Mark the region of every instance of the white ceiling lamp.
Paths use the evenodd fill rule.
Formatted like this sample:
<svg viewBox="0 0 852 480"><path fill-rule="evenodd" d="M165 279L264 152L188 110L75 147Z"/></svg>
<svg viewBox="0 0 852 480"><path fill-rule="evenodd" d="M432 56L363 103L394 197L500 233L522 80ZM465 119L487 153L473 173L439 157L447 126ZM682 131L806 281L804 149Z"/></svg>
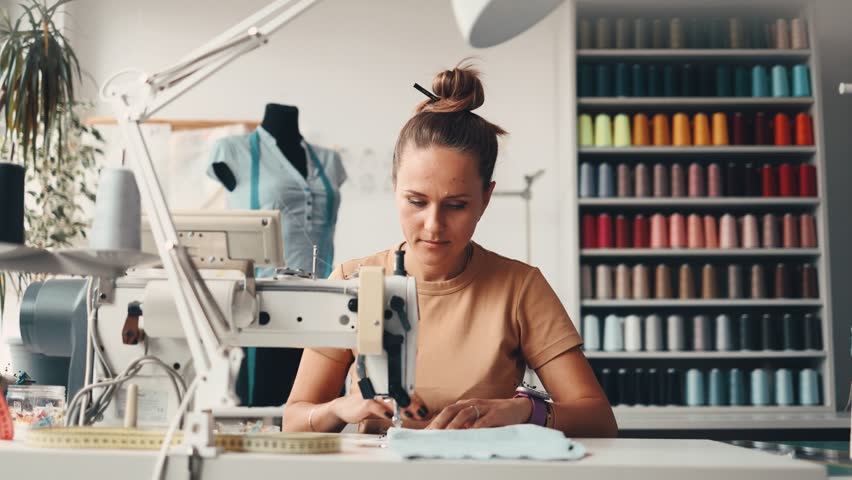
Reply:
<svg viewBox="0 0 852 480"><path fill-rule="evenodd" d="M487 48L509 40L529 29L549 14L565 0L532 0L528 1L512 0L452 0L453 9L457 23L466 41L475 48Z"/></svg>

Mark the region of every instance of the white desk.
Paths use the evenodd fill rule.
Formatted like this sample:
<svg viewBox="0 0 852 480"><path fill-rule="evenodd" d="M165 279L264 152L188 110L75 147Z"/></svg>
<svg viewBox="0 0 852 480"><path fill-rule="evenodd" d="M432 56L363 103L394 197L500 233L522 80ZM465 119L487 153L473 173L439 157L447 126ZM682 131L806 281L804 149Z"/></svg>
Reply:
<svg viewBox="0 0 852 480"><path fill-rule="evenodd" d="M273 478L318 479L367 479L392 478L398 480L440 479L539 480L551 479L568 480L594 479L631 480L813 480L827 478L824 468L817 465L705 440L652 440L630 439L600 440L582 440L590 454L584 459L574 462L540 462L497 460L489 461L403 461L385 448L359 447L346 443L342 454L307 456L291 456L260 454L224 454L203 464L201 477L206 480L249 480ZM4 479L56 479L67 480L109 478L121 480L150 479L156 452L30 449L17 442L0 442L0 476ZM167 479L188 479L185 457L171 457Z"/></svg>

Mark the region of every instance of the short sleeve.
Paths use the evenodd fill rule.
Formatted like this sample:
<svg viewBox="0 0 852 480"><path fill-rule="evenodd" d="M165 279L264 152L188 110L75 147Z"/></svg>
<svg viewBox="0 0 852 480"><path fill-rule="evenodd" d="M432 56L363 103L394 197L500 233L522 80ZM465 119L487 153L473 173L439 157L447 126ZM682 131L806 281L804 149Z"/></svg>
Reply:
<svg viewBox="0 0 852 480"><path fill-rule="evenodd" d="M527 275L519 294L516 317L519 323L520 342L523 355L530 367L537 369L561 354L582 344L582 340L574 325L558 297L538 268L534 268Z"/></svg>
<svg viewBox="0 0 852 480"><path fill-rule="evenodd" d="M331 360L347 365L351 363L354 358L351 349L320 348L311 348L311 350ZM342 266L338 265L332 272L328 278L330 280L339 280L344 278L343 275Z"/></svg>
<svg viewBox="0 0 852 480"><path fill-rule="evenodd" d="M336 185L338 188L347 180L348 176L339 153L335 151L333 154L332 161L335 168L336 173Z"/></svg>
<svg viewBox="0 0 852 480"><path fill-rule="evenodd" d="M212 149L206 172L209 177L218 183L222 183L213 169L213 165L217 163L224 163L230 170L238 186L241 182L239 160L228 137L219 140L215 143Z"/></svg>

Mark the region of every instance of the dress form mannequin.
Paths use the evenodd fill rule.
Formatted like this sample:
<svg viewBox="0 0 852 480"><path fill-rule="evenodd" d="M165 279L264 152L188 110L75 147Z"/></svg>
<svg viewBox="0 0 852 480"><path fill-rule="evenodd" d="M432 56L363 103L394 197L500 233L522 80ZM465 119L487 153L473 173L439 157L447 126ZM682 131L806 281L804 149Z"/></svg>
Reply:
<svg viewBox="0 0 852 480"><path fill-rule="evenodd" d="M307 159L304 149L301 144L302 138L298 124L298 107L270 103L266 105L263 119L261 125L275 140L280 150L302 176L305 179L307 175ZM227 165L221 162L212 164L213 170L221 182L229 191L233 191L236 186L236 179Z"/></svg>

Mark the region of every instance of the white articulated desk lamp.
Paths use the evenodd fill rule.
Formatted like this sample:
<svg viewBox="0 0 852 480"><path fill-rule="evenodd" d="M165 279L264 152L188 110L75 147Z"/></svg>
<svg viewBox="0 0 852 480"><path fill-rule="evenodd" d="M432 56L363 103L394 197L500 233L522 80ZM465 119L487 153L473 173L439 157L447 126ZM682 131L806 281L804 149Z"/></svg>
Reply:
<svg viewBox="0 0 852 480"><path fill-rule="evenodd" d="M199 394L221 395L221 403L234 402L233 383L242 358L242 350L224 340L228 337L227 324L220 309L192 261L186 248L182 246L154 168L149 151L141 132L140 124L237 58L266 43L269 36L315 4L317 0L277 0L218 36L171 67L153 75L128 69L113 75L102 87L101 96L112 104L130 154L128 164L134 171L157 249L172 289L178 314L200 383L197 387ZM453 9L460 28L465 38L472 46L480 48L492 46L510 39L531 27L561 4L563 0L537 0L533 2L518 2L514 0L453 0ZM204 456L217 455L212 443L209 412L191 411L185 424L184 441L189 450ZM221 384L230 384L229 392L221 393Z"/></svg>

